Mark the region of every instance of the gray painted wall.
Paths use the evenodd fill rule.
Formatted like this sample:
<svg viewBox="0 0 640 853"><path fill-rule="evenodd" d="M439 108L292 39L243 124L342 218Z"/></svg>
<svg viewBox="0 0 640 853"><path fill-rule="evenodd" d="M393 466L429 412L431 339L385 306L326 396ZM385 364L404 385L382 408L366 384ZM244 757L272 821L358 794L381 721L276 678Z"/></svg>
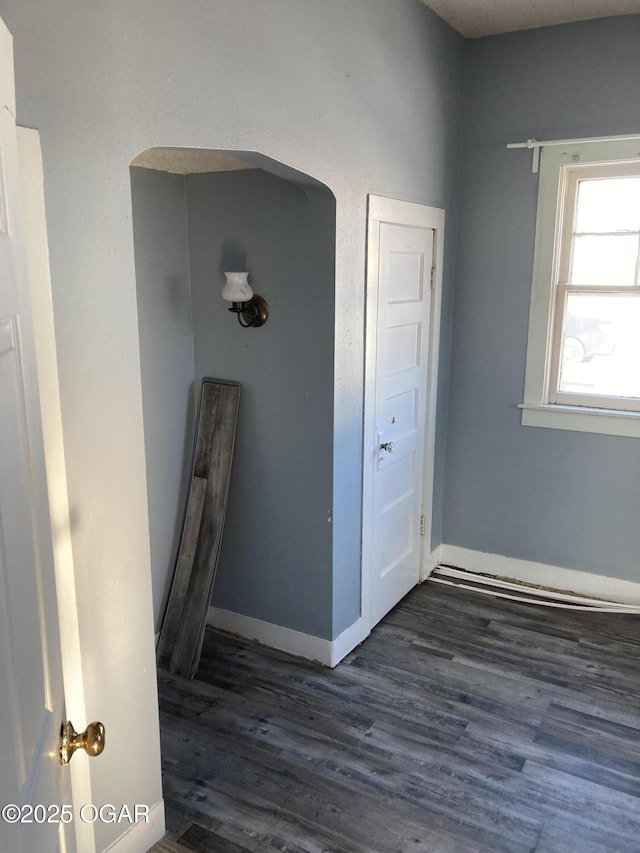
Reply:
<svg viewBox="0 0 640 853"><path fill-rule="evenodd" d="M184 510L193 435L193 409L194 361L185 180L183 176L138 168L131 168L132 218L134 241L147 489L154 615L156 631L159 629L173 569Z"/></svg>
<svg viewBox="0 0 640 853"><path fill-rule="evenodd" d="M461 209L447 454L444 541L463 547L639 581L640 527L636 519L640 498L640 457L636 440L521 426L516 404L522 402L538 181L532 173L530 152L505 150L505 144L513 141L638 132L638 83L640 79L640 16L627 16L507 35L468 42L464 143L461 160Z"/></svg>
<svg viewBox="0 0 640 853"><path fill-rule="evenodd" d="M332 592L332 502L335 202L328 190L304 189L260 170L188 176L187 186L196 376L198 385L203 375L240 381L242 386L237 438L227 516L212 604L330 640ZM249 270L253 290L266 298L271 311L268 322L260 329L242 329L220 295L224 281L223 270Z"/></svg>
<svg viewBox="0 0 640 853"><path fill-rule="evenodd" d="M241 407L229 505L213 603L220 607L330 639L332 592L332 501L335 201L329 191L308 185L298 186L260 169L188 176L131 168L131 183L152 580L156 626L159 630L173 572L184 509L193 439L194 412L203 375L238 380L242 385ZM272 312L268 324L260 330L242 330L220 295L226 269L250 269L255 287L268 299Z"/></svg>
<svg viewBox="0 0 640 853"><path fill-rule="evenodd" d="M74 547L78 568L111 583L115 563L132 578L132 565L148 572L149 554L129 165L138 152L160 145L260 151L322 181L336 196L336 314L334 330L333 525L331 636L337 636L359 616L366 194L374 193L447 208L449 252L453 244L463 40L417 0L267 0L195 0L187 5L173 0L141 0L135 3L62 0L54 5L43 0L0 0L0 13L14 34L19 121L41 130L55 317L60 363L62 404L71 506L92 522L75 534ZM446 420L451 288L450 266L444 297L436 479L441 493ZM109 392L107 415L104 411L104 388ZM437 494L435 529L439 529Z"/></svg>
<svg viewBox="0 0 640 853"><path fill-rule="evenodd" d="M358 618L360 606L361 487L366 200L369 192L455 210L463 40L417 0L194 0L186 4L177 0L57 0L0 0L0 15L14 35L18 122L41 132L53 297L77 594L84 606L78 633L111 653L96 666L86 660L85 708L106 721L116 742L135 718L146 720L138 738L124 754L107 750L91 773L95 801L108 802L113 778L122 779L122 801L156 803L161 795L157 714L154 680L148 505L129 165L139 152L158 145L259 151L328 185L336 199L333 437L333 532L331 613L320 618L335 638ZM440 386L447 391L451 280L445 284ZM97 825L98 844L105 848L123 832L118 825ZM444 465L445 393L439 411L437 459ZM95 608L95 589L101 589L101 607ZM129 696L131 678L138 688Z"/></svg>

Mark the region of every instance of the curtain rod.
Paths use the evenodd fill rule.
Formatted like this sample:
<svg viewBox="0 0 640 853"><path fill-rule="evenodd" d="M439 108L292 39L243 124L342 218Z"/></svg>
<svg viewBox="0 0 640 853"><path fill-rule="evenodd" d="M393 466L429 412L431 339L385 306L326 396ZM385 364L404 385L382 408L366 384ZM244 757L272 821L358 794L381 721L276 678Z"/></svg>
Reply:
<svg viewBox="0 0 640 853"><path fill-rule="evenodd" d="M591 143L613 141L623 141L640 140L640 134L628 134L623 135L616 135L548 140L541 141L531 138L524 142L510 143L506 145L507 149L515 149L526 148L531 149L533 154L532 169L532 173L537 173L539 169L540 149L545 146L574 144L577 143Z"/></svg>

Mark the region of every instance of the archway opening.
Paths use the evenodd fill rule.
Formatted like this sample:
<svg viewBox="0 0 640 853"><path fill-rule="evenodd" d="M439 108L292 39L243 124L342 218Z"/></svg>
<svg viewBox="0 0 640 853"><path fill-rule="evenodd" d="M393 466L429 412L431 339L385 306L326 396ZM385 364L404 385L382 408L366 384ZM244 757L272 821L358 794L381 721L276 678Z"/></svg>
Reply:
<svg viewBox="0 0 640 853"><path fill-rule="evenodd" d="M332 598L332 525L335 197L324 184L260 153L180 148L154 148L141 153L130 165L148 497L155 618L159 628L173 572L186 501L195 412L202 377L238 380L243 388L228 509L213 599L214 607L330 639ZM242 329L221 296L225 270L246 270L253 289L269 302L269 321L261 328Z"/></svg>

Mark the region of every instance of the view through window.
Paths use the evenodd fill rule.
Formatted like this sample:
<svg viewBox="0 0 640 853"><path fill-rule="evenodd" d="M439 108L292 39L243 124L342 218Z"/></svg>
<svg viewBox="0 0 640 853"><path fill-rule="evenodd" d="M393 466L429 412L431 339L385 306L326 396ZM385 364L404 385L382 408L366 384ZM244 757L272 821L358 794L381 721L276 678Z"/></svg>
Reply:
<svg viewBox="0 0 640 853"><path fill-rule="evenodd" d="M637 164L597 164L575 168L567 167L565 203L562 207L562 222L557 224L558 279L551 365L550 403L640 411L640 170Z"/></svg>

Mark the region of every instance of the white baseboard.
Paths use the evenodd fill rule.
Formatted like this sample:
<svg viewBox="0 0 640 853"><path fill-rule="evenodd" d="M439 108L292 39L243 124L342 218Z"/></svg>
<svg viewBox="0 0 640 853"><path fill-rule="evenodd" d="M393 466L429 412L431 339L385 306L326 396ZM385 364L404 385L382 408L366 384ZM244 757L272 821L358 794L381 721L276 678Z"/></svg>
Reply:
<svg viewBox="0 0 640 853"><path fill-rule="evenodd" d="M442 546L438 546L425 558L421 567L419 578L421 583L427 580L436 567L441 561L440 555Z"/></svg>
<svg viewBox="0 0 640 853"><path fill-rule="evenodd" d="M332 641L310 635L220 608L211 606L208 611L207 624L213 627L272 648L333 668L368 636L371 629L362 616ZM440 561L440 545L425 559L420 571L420 582L426 581Z"/></svg>
<svg viewBox="0 0 640 853"><path fill-rule="evenodd" d="M365 639L368 633L364 628L362 617L359 619L332 641L310 635L230 611L212 606L208 612L207 623L213 627L260 643L266 646L333 668L354 648Z"/></svg>
<svg viewBox="0 0 640 853"><path fill-rule="evenodd" d="M507 578L586 596L616 601L625 604L640 605L640 583L566 568L477 551L443 543L440 547L440 563L465 569L472 572Z"/></svg>
<svg viewBox="0 0 640 853"><path fill-rule="evenodd" d="M335 667L350 652L366 639L371 630L366 627L364 617L360 617L357 621L339 635L331 644L331 661L330 666Z"/></svg>
<svg viewBox="0 0 640 853"><path fill-rule="evenodd" d="M524 560L476 551L442 543L424 561L420 574L420 581L426 581L437 565L442 564L463 568L467 571L514 579L522 582L627 604L640 605L640 583ZM217 607L209 607L207 623L213 627L314 662L333 668L369 635L370 630L362 616L332 641L310 635Z"/></svg>
<svg viewBox="0 0 640 853"><path fill-rule="evenodd" d="M138 853L149 850L153 845L165 836L165 820L164 803L162 799L148 810L148 823L141 820L131 826L131 828L108 847L105 853Z"/></svg>

